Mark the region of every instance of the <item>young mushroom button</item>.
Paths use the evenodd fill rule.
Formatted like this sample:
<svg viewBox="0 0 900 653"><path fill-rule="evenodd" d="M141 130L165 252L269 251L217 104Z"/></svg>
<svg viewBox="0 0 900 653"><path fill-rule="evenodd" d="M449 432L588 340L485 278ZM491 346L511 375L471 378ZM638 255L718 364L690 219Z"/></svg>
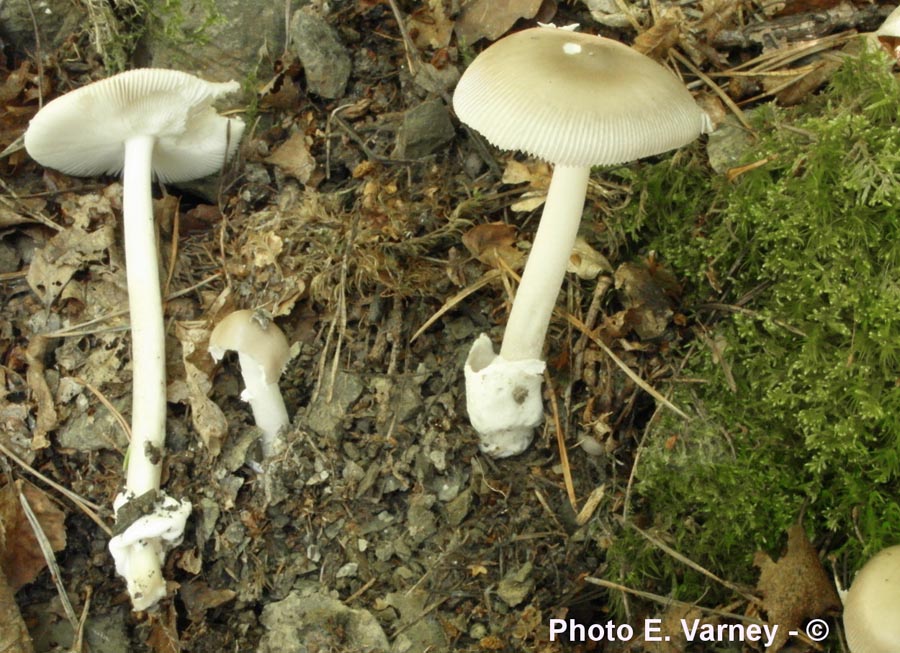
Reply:
<svg viewBox="0 0 900 653"><path fill-rule="evenodd" d="M624 163L680 147L709 130L709 119L679 80L655 61L614 40L551 27L540 27L521 31L498 41L482 52L465 71L454 92L453 105L458 118L499 148L520 151L555 164L547 198L530 254L513 304L498 356L485 334L476 339L466 363L467 406L471 422L479 433L481 450L495 457L514 456L527 448L543 415L541 392L543 344L579 227L591 166Z"/></svg>
<svg viewBox="0 0 900 653"><path fill-rule="evenodd" d="M844 607L843 620L847 643L851 653L900 653L900 545L883 549L864 565L843 598Z"/></svg>
<svg viewBox="0 0 900 653"><path fill-rule="evenodd" d="M263 433L262 446L264 459L268 459L279 452L284 445L278 434L290 423L287 412L278 384L279 379L290 355L290 347L284 334L274 322L250 310L239 310L230 314L215 327L210 337L209 350L214 359L220 360L226 351L237 351L245 388L241 396L249 403L256 423Z"/></svg>
<svg viewBox="0 0 900 653"><path fill-rule="evenodd" d="M131 500L158 490L165 442L166 384L164 327L152 203L151 185L153 176L163 182L184 181L203 177L219 171L236 150L244 128L242 120L220 116L211 105L216 99L239 90L238 82L212 83L179 71L141 68L86 85L49 102L33 117L24 136L25 149L40 164L75 176L123 173L123 219L132 342L132 434L124 491L116 501L117 514ZM178 541L190 504L182 501L174 511L171 500L163 494L154 509L157 520L147 528L146 520L139 520L109 543L119 571L126 579L135 610L148 609L166 592L166 586L160 569L165 546Z"/></svg>

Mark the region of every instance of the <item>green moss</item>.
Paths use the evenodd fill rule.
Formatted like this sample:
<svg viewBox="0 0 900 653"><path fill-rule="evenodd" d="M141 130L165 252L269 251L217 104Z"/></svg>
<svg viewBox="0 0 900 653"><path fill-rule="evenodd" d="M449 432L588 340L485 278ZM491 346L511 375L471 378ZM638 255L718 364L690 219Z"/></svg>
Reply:
<svg viewBox="0 0 900 653"><path fill-rule="evenodd" d="M155 42L181 47L207 43L209 29L222 21L215 0L204 0L188 5L182 0L128 0L112 6L99 0L82 0L88 9L91 26L91 41L102 58L109 73L116 73L127 69L140 41L151 37Z"/></svg>
<svg viewBox="0 0 900 653"><path fill-rule="evenodd" d="M786 527L800 516L817 535L828 535L833 553L847 555L851 569L880 547L900 542L900 219L896 214L900 203L900 87L879 55L847 59L828 90L797 110L765 108L757 113L759 139L746 161L767 161L731 182L693 166L664 162L643 168L632 180L641 199L629 207L634 241L648 243L688 286L683 306L720 347L737 389L731 390L724 367L702 341L694 340L673 353L673 366L691 350L683 375L704 382L674 385L674 401L697 415L690 423L668 415L648 431L637 473L635 510L649 512L656 530L667 534L675 548L719 575L752 583L757 576L750 563L755 549L778 550ZM612 572L643 586L649 576L684 600L698 600L711 583L685 575L683 567L631 537L622 537L609 552ZM742 306L742 312L703 308L709 302Z"/></svg>

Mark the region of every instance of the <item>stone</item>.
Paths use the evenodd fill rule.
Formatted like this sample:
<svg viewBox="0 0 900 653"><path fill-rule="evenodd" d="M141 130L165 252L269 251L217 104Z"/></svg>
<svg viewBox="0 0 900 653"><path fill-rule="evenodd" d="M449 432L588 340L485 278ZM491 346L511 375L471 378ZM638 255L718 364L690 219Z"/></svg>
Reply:
<svg viewBox="0 0 900 653"><path fill-rule="evenodd" d="M351 58L347 49L340 41L337 33L324 18L308 9L300 9L294 13L290 27L291 47L303 65L308 91L324 98L333 99L341 97L344 93L352 68Z"/></svg>
<svg viewBox="0 0 900 653"><path fill-rule="evenodd" d="M440 99L427 100L405 112L401 126L397 134L397 141L394 153L396 158L407 159L417 159L439 151L455 137L455 131L448 109Z"/></svg>
<svg viewBox="0 0 900 653"><path fill-rule="evenodd" d="M58 439L60 447L83 452L93 452L104 449L117 449L124 450L128 445L128 441L120 426L111 412L106 407L99 407L93 412L84 411L78 414L64 424L58 431ZM113 404L120 411L125 407L124 402L114 400Z"/></svg>
<svg viewBox="0 0 900 653"><path fill-rule="evenodd" d="M534 586L534 579L532 576L533 567L530 562L526 562L522 567L510 571L506 575L499 583L497 589L498 596L510 607L514 607L522 603L530 593Z"/></svg>
<svg viewBox="0 0 900 653"><path fill-rule="evenodd" d="M267 61L261 62L268 52L275 56L281 54L285 41L284 14L282 4L272 2L252 3L241 0L216 0L214 4L209 2L171 3L166 0L149 0L149 12L170 27L168 35L161 27L150 29L142 44L144 51L140 65L178 69L212 81L222 82L234 79L240 82L255 77L266 80L271 74L271 64ZM182 15L167 18L167 6L179 5ZM171 24L177 24L177 33L171 34Z"/></svg>
<svg viewBox="0 0 900 653"><path fill-rule="evenodd" d="M82 30L80 26L85 20L82 6L69 0L30 0L34 13L34 20L37 24L41 39L41 47L44 55L61 46L66 39ZM34 26L28 0L7 0L0 3L0 37L8 42L20 53L33 53L36 47Z"/></svg>
<svg viewBox="0 0 900 653"><path fill-rule="evenodd" d="M340 439L337 429L346 416L350 408L362 394L364 387L359 377L351 373L339 372L335 378L330 401L328 399L328 389L323 387L316 399L308 408L305 425L320 435L337 440Z"/></svg>
<svg viewBox="0 0 900 653"><path fill-rule="evenodd" d="M328 650L386 652L389 648L388 640L376 618L366 610L349 608L338 600L319 590L295 590L284 599L264 606L260 621L266 629L256 653L309 653Z"/></svg>

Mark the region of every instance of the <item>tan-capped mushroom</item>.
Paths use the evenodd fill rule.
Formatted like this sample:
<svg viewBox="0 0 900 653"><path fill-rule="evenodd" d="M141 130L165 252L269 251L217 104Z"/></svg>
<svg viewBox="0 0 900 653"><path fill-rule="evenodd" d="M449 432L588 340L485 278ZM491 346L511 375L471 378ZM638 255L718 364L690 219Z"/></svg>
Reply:
<svg viewBox="0 0 900 653"><path fill-rule="evenodd" d="M290 357L290 347L284 334L275 323L258 313L250 310L239 310L231 313L216 325L211 334L209 342L209 351L215 360L220 360L227 351L237 351L245 388L240 396L250 404L256 424L263 432L262 447L264 458L271 458L284 445L278 434L289 424L289 418L278 383L283 370Z"/></svg>
<svg viewBox="0 0 900 653"><path fill-rule="evenodd" d="M680 147L709 130L709 119L676 76L649 58L614 40L550 26L524 30L499 40L479 54L463 74L454 92L453 105L458 118L499 148L521 151L555 164L545 206L507 324L498 356L486 335L477 338L466 363L467 405L471 422L480 436L481 450L497 458L524 452L543 416L541 385L544 363L541 359L544 340L580 223L591 166L624 163Z"/></svg>

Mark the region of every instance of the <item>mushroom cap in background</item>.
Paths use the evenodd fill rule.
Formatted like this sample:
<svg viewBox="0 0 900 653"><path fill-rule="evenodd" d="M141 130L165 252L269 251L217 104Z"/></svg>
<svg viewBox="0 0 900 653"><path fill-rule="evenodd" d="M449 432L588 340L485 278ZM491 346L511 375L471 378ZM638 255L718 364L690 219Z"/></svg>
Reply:
<svg viewBox="0 0 900 653"><path fill-rule="evenodd" d="M270 384L276 384L290 357L290 346L282 330L272 320L260 321L253 310L239 310L231 313L218 323L211 333L208 347L211 355L218 360L223 356L225 351L235 351L251 359L263 368L266 382Z"/></svg>
<svg viewBox="0 0 900 653"><path fill-rule="evenodd" d="M92 83L60 96L43 107L31 121L24 137L25 146L30 156L42 165L74 176L89 176L120 173L124 165L125 141L136 136L150 136L156 139L152 164L156 177L164 182L188 181L218 172L235 151L243 133L244 123L240 119L221 117L211 105L216 99L241 90L238 82L213 83L180 71L148 68L129 71Z"/></svg>
<svg viewBox="0 0 900 653"><path fill-rule="evenodd" d="M849 649L853 653L898 653L900 649L900 545L883 549L868 561L857 574L844 599L843 623Z"/></svg>
<svg viewBox="0 0 900 653"><path fill-rule="evenodd" d="M501 39L480 53L464 72L454 92L453 107L460 120L483 135L491 143L501 149L522 151L551 163L577 167L618 164L676 149L710 130L710 121L681 81L657 62L621 43L602 37L549 27L530 28Z"/></svg>

